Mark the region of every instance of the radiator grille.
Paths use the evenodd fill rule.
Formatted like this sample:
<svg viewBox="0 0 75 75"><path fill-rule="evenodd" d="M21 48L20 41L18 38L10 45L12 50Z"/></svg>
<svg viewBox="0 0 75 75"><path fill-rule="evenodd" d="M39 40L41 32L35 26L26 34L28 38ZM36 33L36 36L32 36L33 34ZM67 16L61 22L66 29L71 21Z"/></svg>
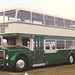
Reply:
<svg viewBox="0 0 75 75"><path fill-rule="evenodd" d="M5 51L0 51L0 60L3 60L5 56Z"/></svg>

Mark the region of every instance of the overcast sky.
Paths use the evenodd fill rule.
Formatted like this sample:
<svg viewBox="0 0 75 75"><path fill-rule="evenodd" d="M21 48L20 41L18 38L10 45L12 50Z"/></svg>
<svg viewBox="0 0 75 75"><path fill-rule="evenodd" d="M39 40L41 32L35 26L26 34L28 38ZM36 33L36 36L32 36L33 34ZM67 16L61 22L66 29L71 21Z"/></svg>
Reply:
<svg viewBox="0 0 75 75"><path fill-rule="evenodd" d="M16 7L30 9L31 10L35 10L39 12L42 12L43 14L43 12L47 14L47 13L53 15L63 17L70 19L74 19L75 21L75 0L0 0L0 10L8 8Z"/></svg>

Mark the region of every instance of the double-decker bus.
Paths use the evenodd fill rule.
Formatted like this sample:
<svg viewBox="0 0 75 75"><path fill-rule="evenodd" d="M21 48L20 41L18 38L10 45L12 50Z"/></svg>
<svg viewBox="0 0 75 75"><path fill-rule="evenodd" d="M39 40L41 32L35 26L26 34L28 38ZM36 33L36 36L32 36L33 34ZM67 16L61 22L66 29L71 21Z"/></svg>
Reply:
<svg viewBox="0 0 75 75"><path fill-rule="evenodd" d="M29 68L34 67L49 65L54 64L64 63L68 63L73 64L75 60L75 20L72 20L53 16L40 13L39 13L32 11L21 9L9 9L0 12L0 69L4 67L8 67L11 68L16 71L24 71Z"/></svg>

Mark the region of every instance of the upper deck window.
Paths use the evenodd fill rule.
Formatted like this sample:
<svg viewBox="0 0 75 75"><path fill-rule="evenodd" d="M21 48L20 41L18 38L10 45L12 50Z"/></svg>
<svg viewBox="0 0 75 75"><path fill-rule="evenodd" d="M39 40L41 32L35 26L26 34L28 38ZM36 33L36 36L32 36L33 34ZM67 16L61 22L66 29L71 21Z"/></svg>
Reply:
<svg viewBox="0 0 75 75"><path fill-rule="evenodd" d="M30 12L24 11L22 11L20 10L17 15L17 21L28 22L30 22Z"/></svg>
<svg viewBox="0 0 75 75"><path fill-rule="evenodd" d="M45 16L45 25L52 25L53 27L54 23L54 17L50 16Z"/></svg>
<svg viewBox="0 0 75 75"><path fill-rule="evenodd" d="M63 27L63 19L55 17L55 25L59 27Z"/></svg>
<svg viewBox="0 0 75 75"><path fill-rule="evenodd" d="M5 12L5 22L8 22L15 21L15 15L16 11L14 10L10 11Z"/></svg>
<svg viewBox="0 0 75 75"><path fill-rule="evenodd" d="M75 25L75 21L72 21L72 25Z"/></svg>
<svg viewBox="0 0 75 75"><path fill-rule="evenodd" d="M43 24L43 15L42 14L32 13L32 23L39 24Z"/></svg>
<svg viewBox="0 0 75 75"><path fill-rule="evenodd" d="M70 20L66 20L65 18L64 23L66 28L70 28L71 22Z"/></svg>
<svg viewBox="0 0 75 75"><path fill-rule="evenodd" d="M4 15L4 13L0 13L0 23L4 22L3 21Z"/></svg>
<svg viewBox="0 0 75 75"><path fill-rule="evenodd" d="M75 21L72 21L70 26L71 28L75 28Z"/></svg>

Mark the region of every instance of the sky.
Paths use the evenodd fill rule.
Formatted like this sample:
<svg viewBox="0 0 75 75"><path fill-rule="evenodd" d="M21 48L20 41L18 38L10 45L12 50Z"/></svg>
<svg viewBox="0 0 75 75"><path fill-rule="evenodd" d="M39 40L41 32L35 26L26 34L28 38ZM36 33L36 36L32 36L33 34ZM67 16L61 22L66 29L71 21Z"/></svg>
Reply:
<svg viewBox="0 0 75 75"><path fill-rule="evenodd" d="M32 10L39 12L46 13L44 14L49 14L55 16L61 17L64 18L71 19L75 20L75 0L0 0L0 10L2 10L10 8L16 8L14 7L18 8L22 8L30 10L34 11Z"/></svg>

